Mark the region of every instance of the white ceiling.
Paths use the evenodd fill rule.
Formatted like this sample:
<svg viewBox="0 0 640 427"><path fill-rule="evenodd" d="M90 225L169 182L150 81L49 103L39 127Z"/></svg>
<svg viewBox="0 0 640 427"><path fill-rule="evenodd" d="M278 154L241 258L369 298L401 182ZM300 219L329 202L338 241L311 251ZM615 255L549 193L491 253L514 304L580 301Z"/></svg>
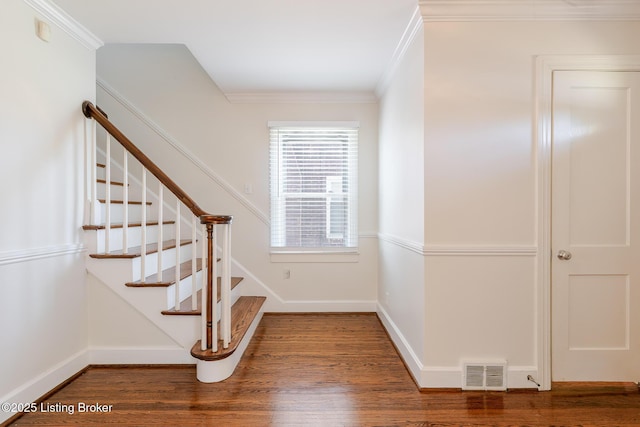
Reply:
<svg viewBox="0 0 640 427"><path fill-rule="evenodd" d="M418 0L131 0L52 0L61 8L105 43L181 43L186 45L223 92L230 94L248 93L329 92L374 92L391 63L392 57L417 7Z"/></svg>

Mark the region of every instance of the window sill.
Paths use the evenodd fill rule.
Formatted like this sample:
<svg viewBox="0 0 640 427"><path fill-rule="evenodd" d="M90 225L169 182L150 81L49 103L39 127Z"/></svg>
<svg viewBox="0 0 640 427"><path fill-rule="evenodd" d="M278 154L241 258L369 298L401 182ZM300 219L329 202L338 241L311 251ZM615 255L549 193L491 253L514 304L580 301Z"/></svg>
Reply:
<svg viewBox="0 0 640 427"><path fill-rule="evenodd" d="M272 263L354 263L359 262L359 253L356 251L334 252L280 252L272 251L270 255L270 259Z"/></svg>

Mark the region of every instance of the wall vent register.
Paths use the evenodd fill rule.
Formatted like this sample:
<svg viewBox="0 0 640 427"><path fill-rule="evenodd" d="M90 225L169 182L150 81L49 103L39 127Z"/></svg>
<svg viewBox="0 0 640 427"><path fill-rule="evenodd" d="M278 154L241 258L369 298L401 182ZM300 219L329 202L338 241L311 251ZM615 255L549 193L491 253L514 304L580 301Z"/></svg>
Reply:
<svg viewBox="0 0 640 427"><path fill-rule="evenodd" d="M507 361L497 361L495 362L465 362L463 366L462 390L468 390L504 391L507 389Z"/></svg>

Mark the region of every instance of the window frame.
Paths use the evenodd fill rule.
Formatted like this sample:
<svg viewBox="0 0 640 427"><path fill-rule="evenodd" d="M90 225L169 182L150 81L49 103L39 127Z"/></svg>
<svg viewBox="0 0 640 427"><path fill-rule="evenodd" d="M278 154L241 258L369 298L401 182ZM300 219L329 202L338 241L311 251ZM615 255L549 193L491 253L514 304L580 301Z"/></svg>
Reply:
<svg viewBox="0 0 640 427"><path fill-rule="evenodd" d="M274 256L303 254L314 255L331 254L335 255L346 254L357 254L359 245L358 240L358 156L359 122L351 121L314 122L304 121L284 122L271 120L268 124L270 139L269 157L270 181L270 220L270 251L273 260ZM346 150L344 160L348 166L346 172L331 181L339 181L345 184L345 178L349 188L347 192L334 193L334 198L328 190L329 182L325 176L325 193L315 193L325 198L325 222L324 226L325 239L340 238L339 233L331 234L331 202L336 199L347 200L347 209L346 222L344 231L348 236L342 236L344 243L340 245L314 246L286 246L286 214L283 205L285 198L277 196L282 193L283 169L283 155L282 138L287 136L287 132L306 131L313 132L325 130L335 132L345 131ZM279 193L274 196L274 189ZM353 260L349 257L348 262Z"/></svg>

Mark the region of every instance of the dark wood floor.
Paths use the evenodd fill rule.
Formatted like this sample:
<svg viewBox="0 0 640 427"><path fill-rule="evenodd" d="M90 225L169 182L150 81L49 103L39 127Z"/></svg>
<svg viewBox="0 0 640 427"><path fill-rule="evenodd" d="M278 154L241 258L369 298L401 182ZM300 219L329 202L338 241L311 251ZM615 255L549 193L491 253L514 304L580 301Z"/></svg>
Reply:
<svg viewBox="0 0 640 427"><path fill-rule="evenodd" d="M73 406L75 413L38 412L22 416L13 425L48 425L213 426L523 426L640 426L640 394L635 384L556 384L552 392L511 391L505 392L418 391L375 315L265 315L234 376L220 384L203 384L195 381L195 367L93 367L42 403L54 409L65 409L61 405ZM79 403L112 405L110 413L78 413Z"/></svg>

